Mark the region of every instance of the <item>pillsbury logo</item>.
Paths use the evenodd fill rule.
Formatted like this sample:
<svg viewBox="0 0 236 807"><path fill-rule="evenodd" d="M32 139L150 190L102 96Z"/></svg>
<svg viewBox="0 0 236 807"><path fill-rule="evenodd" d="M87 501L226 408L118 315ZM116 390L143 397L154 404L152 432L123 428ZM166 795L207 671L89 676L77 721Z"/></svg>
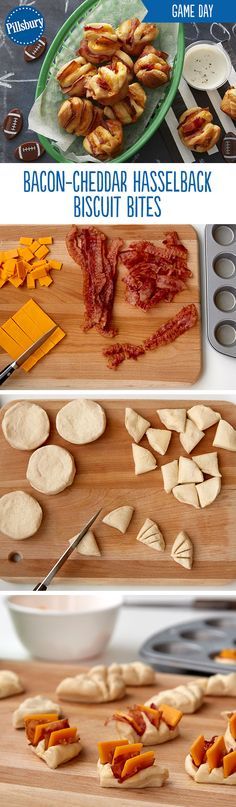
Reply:
<svg viewBox="0 0 236 807"><path fill-rule="evenodd" d="M7 35L11 41L18 45L24 46L34 44L43 34L45 26L45 21L43 15L35 7L29 6L17 6L10 11L5 20L5 30Z"/></svg>

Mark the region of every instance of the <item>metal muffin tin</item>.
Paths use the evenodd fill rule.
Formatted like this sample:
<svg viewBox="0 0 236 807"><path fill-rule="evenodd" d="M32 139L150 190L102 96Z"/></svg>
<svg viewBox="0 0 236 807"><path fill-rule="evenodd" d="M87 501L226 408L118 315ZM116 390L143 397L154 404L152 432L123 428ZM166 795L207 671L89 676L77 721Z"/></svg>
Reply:
<svg viewBox="0 0 236 807"><path fill-rule="evenodd" d="M232 357L236 357L236 224L207 225L205 231L205 254L207 297L207 324L208 338L213 348L219 352Z"/></svg>
<svg viewBox="0 0 236 807"><path fill-rule="evenodd" d="M165 630L159 632L150 637L141 647L140 654L143 659L157 669L162 668L170 671L202 673L225 673L236 671L236 664L217 662L213 659L223 647L236 647L236 619L232 617L225 615L221 617L210 617L204 620L197 620L181 623Z"/></svg>

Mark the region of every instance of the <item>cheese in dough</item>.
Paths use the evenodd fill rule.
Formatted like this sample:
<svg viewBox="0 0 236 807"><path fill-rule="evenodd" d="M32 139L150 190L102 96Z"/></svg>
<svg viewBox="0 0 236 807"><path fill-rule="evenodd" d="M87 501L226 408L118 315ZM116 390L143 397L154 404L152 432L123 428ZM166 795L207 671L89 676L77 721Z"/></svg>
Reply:
<svg viewBox="0 0 236 807"><path fill-rule="evenodd" d="M49 768L54 769L63 764L78 756L82 748L79 738L76 742L63 744L52 746L45 751L45 740L41 740L36 747L31 746L34 753L38 756L45 761Z"/></svg>
<svg viewBox="0 0 236 807"><path fill-rule="evenodd" d="M131 743L142 742L144 746L157 745L166 743L176 738L179 734L179 723L174 729L170 729L165 722L161 720L158 728L153 725L149 720L146 714L142 711L142 717L146 727L144 733L140 736L130 724L122 721L116 720L113 721L115 726L116 732L120 739L127 738L127 741Z"/></svg>
<svg viewBox="0 0 236 807"><path fill-rule="evenodd" d="M236 772L225 778L224 775L223 766L217 767L219 768L214 768L210 771L207 763L202 763L198 769L193 762L190 754L188 754L185 760L185 769L189 776L191 777L198 783L221 785L236 785Z"/></svg>
<svg viewBox="0 0 236 807"><path fill-rule="evenodd" d="M0 670L0 699L6 698L19 693L24 692L24 687L18 674L12 671L8 670Z"/></svg>
<svg viewBox="0 0 236 807"><path fill-rule="evenodd" d="M149 767L139 771L138 773L133 776L126 779L121 783L114 777L111 766L109 763L102 765L99 760L97 766L98 770L99 780L101 787L125 789L131 789L133 790L152 787L161 787L169 777L168 769L161 768L157 763Z"/></svg>

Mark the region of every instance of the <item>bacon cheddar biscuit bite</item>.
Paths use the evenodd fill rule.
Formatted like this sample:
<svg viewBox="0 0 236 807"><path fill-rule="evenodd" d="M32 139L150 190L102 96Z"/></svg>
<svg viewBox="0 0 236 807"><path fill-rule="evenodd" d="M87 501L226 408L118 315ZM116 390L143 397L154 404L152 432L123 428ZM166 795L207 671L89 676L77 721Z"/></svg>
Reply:
<svg viewBox="0 0 236 807"><path fill-rule="evenodd" d="M121 150L123 139L123 130L120 121L114 120L115 121L103 120L90 134L86 136L83 142L83 145L86 151L97 159L106 160L118 154Z"/></svg>
<svg viewBox="0 0 236 807"><path fill-rule="evenodd" d="M137 17L123 21L116 30L120 48L129 54L134 56L140 54L146 44L154 40L158 33L158 28L156 23L141 23Z"/></svg>
<svg viewBox="0 0 236 807"><path fill-rule="evenodd" d="M142 84L150 88L156 88L168 82L169 81L171 68L167 61L168 54L162 51L157 50L154 46L148 45L144 49L137 60L134 65L134 71L137 78Z"/></svg>
<svg viewBox="0 0 236 807"><path fill-rule="evenodd" d="M81 43L79 50L79 52L88 62L89 60L94 64L100 64L103 62L107 61L115 54L119 47L118 38L117 33L111 25L107 23L94 23L90 25L84 26L84 38Z"/></svg>
<svg viewBox="0 0 236 807"><path fill-rule="evenodd" d="M126 737L128 742L136 742L141 741L144 746L161 744L175 739L179 734L179 723L183 716L182 712L171 706L163 703L158 706L152 703L150 706L138 704L122 712L116 710L111 719L115 724L116 731L119 736Z"/></svg>
<svg viewBox="0 0 236 807"><path fill-rule="evenodd" d="M189 776L193 778L197 783L227 785L236 785L236 751L232 751L228 752L225 743L223 736L212 737L210 740L206 740L201 734L192 745L188 754L185 760L185 769Z"/></svg>
<svg viewBox="0 0 236 807"><path fill-rule="evenodd" d="M154 787L161 787L169 777L169 773L167 769L163 769L156 763L154 752L150 751L145 753L141 753L143 744L141 743L128 744L126 739L122 739L118 741L98 742L99 758L97 765L100 785L103 787L111 787L127 789L136 789Z"/></svg>
<svg viewBox="0 0 236 807"><path fill-rule="evenodd" d="M180 138L184 145L191 150L201 153L202 152L208 152L218 141L221 134L221 130L219 126L212 123L213 117L208 108L195 107L187 110L180 116L178 130Z"/></svg>
<svg viewBox="0 0 236 807"><path fill-rule="evenodd" d="M75 97L81 97L85 95L86 91L86 84L85 86L86 79L91 77L96 74L96 68L90 63L85 60L81 55L64 64L57 74L57 79L64 94Z"/></svg>
<svg viewBox="0 0 236 807"><path fill-rule="evenodd" d="M136 122L143 113L146 103L146 94L138 82L129 85L127 96L124 99L113 105L113 107L105 106L104 111L105 116L112 120L113 119L117 119L124 125L137 123Z"/></svg>
<svg viewBox="0 0 236 807"><path fill-rule="evenodd" d="M80 136L84 136L88 134L99 125L103 118L103 112L98 106L93 105L90 100L73 97L65 101L64 101L58 112L58 120L60 125L66 132Z"/></svg>

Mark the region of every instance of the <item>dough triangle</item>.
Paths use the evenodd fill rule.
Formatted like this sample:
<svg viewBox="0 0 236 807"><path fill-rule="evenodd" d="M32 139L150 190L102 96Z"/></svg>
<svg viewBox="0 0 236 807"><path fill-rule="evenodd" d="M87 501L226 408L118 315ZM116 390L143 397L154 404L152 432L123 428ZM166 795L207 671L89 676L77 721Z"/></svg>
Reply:
<svg viewBox="0 0 236 807"><path fill-rule="evenodd" d="M155 458L153 454L149 450L135 444L132 444L132 449L135 468L135 474L137 475L148 472L153 470L157 467L157 463Z"/></svg>
<svg viewBox="0 0 236 807"><path fill-rule="evenodd" d="M79 554L89 556L101 556L101 552L98 545L94 534L92 530L89 530L84 536L76 548L76 550ZM72 543L74 539L70 539L69 543Z"/></svg>
<svg viewBox="0 0 236 807"><path fill-rule="evenodd" d="M202 472L211 476L218 477L222 476L219 470L218 461L218 457L217 452L210 452L205 454L204 454L193 457L193 460L202 471Z"/></svg>
<svg viewBox="0 0 236 807"><path fill-rule="evenodd" d="M210 427L220 420L221 416L219 412L217 412L210 407L202 404L197 404L190 408L187 413L188 417L195 423L199 430L203 430Z"/></svg>
<svg viewBox="0 0 236 807"><path fill-rule="evenodd" d="M185 428L186 418L186 409L181 408L177 409L171 408L169 409L161 409L157 410L157 412L161 421L166 427L168 429L173 430L179 432L183 432Z"/></svg>
<svg viewBox="0 0 236 807"><path fill-rule="evenodd" d="M172 492L174 496L180 503L184 503L192 506L199 509L199 502L197 492L197 486L193 483L188 484L184 484L178 485L173 488ZM199 484L205 484L204 482Z"/></svg>
<svg viewBox="0 0 236 807"><path fill-rule="evenodd" d="M149 443L152 448L156 451L162 455L165 455L169 445L171 438L172 433L168 430L164 429L160 429L148 428L146 434Z"/></svg>
<svg viewBox="0 0 236 807"><path fill-rule="evenodd" d="M203 473L197 465L194 460L184 457L180 456L179 461L179 469L178 484L201 482L204 480Z"/></svg>
<svg viewBox="0 0 236 807"><path fill-rule="evenodd" d="M125 412L125 426L128 432L132 438L135 442L135 443L139 443L142 438L147 430L150 426L150 422L145 419L134 410L132 408L126 407Z"/></svg>
<svg viewBox="0 0 236 807"><path fill-rule="evenodd" d="M148 518L147 518L139 532L137 536L137 540L145 544L151 548L162 552L165 548L165 543L164 538L158 526L155 522Z"/></svg>
<svg viewBox="0 0 236 807"><path fill-rule="evenodd" d="M171 556L175 562L187 569L191 570L193 562L193 545L191 540L187 534L183 531L177 535L177 536L172 547Z"/></svg>
<svg viewBox="0 0 236 807"><path fill-rule="evenodd" d="M125 535L126 532L134 512L134 508L130 506L122 506L109 512L103 519L103 523L118 530Z"/></svg>

